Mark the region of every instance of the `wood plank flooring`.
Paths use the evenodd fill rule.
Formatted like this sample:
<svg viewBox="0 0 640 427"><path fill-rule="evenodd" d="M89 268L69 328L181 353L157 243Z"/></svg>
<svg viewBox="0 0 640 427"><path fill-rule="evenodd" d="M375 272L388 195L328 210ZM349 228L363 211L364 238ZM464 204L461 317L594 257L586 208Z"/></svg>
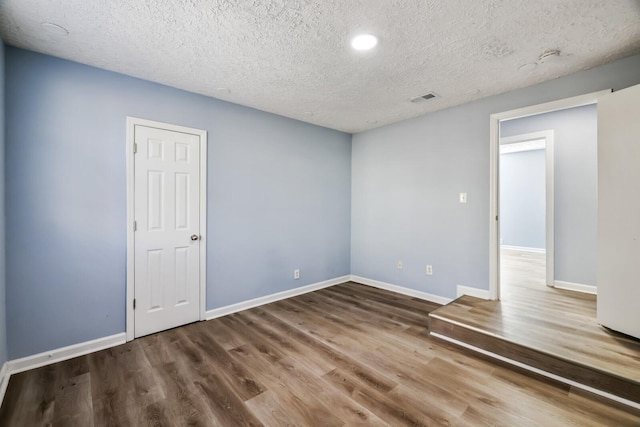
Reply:
<svg viewBox="0 0 640 427"><path fill-rule="evenodd" d="M0 426L300 426L503 425L507 426L548 425L640 425L640 413L609 406L556 383L538 381L428 336L427 314L438 305L351 282L209 321L201 322L138 339L127 344L12 376L0 414Z"/></svg>
<svg viewBox="0 0 640 427"><path fill-rule="evenodd" d="M501 301L487 301L465 296L431 314L438 319L432 325L433 330L439 329L446 334L485 349L614 394L633 401L640 402L640 341L602 328L596 321L596 296L577 292L547 287L544 280L544 254L507 250L501 252L502 267L501 272ZM437 324L440 320L456 322L456 326ZM476 336L473 330L485 332L485 336Z"/></svg>

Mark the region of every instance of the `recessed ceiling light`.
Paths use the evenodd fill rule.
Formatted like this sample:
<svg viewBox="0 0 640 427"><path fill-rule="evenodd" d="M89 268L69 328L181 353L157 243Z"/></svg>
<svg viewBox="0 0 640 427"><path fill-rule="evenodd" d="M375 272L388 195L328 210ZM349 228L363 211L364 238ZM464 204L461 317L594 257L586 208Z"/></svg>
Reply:
<svg viewBox="0 0 640 427"><path fill-rule="evenodd" d="M354 49L359 50L369 50L376 46L378 42L378 38L373 35L369 34L362 34L355 37L351 40L351 44Z"/></svg>
<svg viewBox="0 0 640 427"><path fill-rule="evenodd" d="M69 31L65 28L57 24L52 23L48 22L41 22L42 27L52 34L61 35L65 35L65 36L69 34Z"/></svg>

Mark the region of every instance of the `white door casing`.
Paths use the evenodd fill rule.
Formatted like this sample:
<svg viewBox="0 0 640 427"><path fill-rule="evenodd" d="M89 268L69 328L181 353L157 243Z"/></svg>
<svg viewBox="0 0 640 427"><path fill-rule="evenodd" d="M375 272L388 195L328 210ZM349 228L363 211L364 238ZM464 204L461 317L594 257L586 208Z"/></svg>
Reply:
<svg viewBox="0 0 640 427"><path fill-rule="evenodd" d="M198 130L132 118L127 118L128 144L128 215L129 221L127 267L127 340L199 320L204 319L206 264L206 132Z"/></svg>

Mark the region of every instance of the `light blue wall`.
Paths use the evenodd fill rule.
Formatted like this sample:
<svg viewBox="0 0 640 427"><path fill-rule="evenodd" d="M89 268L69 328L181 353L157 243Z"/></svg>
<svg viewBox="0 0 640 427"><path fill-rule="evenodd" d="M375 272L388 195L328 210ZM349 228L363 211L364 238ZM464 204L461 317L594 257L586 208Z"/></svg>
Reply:
<svg viewBox="0 0 640 427"><path fill-rule="evenodd" d="M555 251L554 262L556 280L594 286L596 285L597 247L597 106L591 105L507 121L501 123L501 136L505 137L550 129L554 130L554 218L554 247Z"/></svg>
<svg viewBox="0 0 640 427"><path fill-rule="evenodd" d="M16 358L125 331L126 194L125 189L125 117L132 116L208 130L208 198L207 309L215 308L349 274L350 264L350 193L351 135L338 132L160 85L18 49L6 47L7 243L10 248L7 259L8 342L10 358ZM301 268L302 279L293 281L293 269Z"/></svg>
<svg viewBox="0 0 640 427"><path fill-rule="evenodd" d="M609 88L620 89L640 82L640 56L634 56L606 65L530 87L491 97L410 120L354 135L352 161L352 274L386 282L445 297L455 297L457 284L489 289L489 118L491 114ZM458 192L468 192L468 204L458 204ZM435 267L432 277L425 274L426 263ZM404 270L398 270L395 263L404 260Z"/></svg>
<svg viewBox="0 0 640 427"><path fill-rule="evenodd" d="M6 318L6 309L5 290L6 280L5 257L5 207L4 188L5 176L4 172L5 138L5 125L4 121L5 117L4 97L5 79L5 57L4 53L5 49L4 43L0 39L0 369L7 359L7 342L6 335L7 331Z"/></svg>
<svg viewBox="0 0 640 427"><path fill-rule="evenodd" d="M545 250L545 208L546 204L545 165L545 149L509 153L500 155L500 233L501 243L505 245L539 249Z"/></svg>
<svg viewBox="0 0 640 427"><path fill-rule="evenodd" d="M488 289L489 114L611 87L620 89L640 82L640 55L570 76L356 135L348 135L160 85L9 47L5 51L7 247L7 326L10 359L125 331L125 117L129 115L208 130L209 134L208 182L209 186L207 309L211 309L350 273L452 298L457 284ZM469 193L469 204L458 204L458 192ZM291 270L301 268L303 278L294 282ZM425 264L434 265L434 276L425 276ZM396 261L403 260L405 269L397 270Z"/></svg>

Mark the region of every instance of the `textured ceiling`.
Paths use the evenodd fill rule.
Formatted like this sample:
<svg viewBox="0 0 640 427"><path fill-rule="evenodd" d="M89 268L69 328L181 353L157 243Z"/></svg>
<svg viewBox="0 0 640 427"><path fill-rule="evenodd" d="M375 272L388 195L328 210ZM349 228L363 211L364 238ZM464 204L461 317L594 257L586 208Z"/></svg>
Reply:
<svg viewBox="0 0 640 427"><path fill-rule="evenodd" d="M252 107L323 126L354 133L562 76L640 52L640 1L565 0L263 0L0 0L0 34L5 43ZM370 52L355 52L349 45L351 36L365 31L379 36L379 45ZM408 100L433 90L437 98L417 104ZM544 51L558 49L561 55L545 62L538 59ZM67 34L43 23L55 23L69 30Z"/></svg>

